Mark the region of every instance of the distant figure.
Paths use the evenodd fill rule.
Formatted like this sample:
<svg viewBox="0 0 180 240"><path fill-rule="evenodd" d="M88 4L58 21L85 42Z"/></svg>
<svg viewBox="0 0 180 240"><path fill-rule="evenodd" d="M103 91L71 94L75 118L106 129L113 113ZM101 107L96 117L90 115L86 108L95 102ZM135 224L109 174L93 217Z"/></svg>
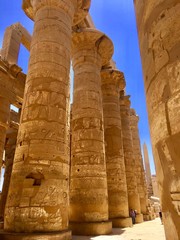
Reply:
<svg viewBox="0 0 180 240"><path fill-rule="evenodd" d="M136 212L132 209L130 209L130 216L132 219L132 223L135 224Z"/></svg>
<svg viewBox="0 0 180 240"><path fill-rule="evenodd" d="M161 222L162 225L163 223L162 216L162 212L160 210L159 215Z"/></svg>

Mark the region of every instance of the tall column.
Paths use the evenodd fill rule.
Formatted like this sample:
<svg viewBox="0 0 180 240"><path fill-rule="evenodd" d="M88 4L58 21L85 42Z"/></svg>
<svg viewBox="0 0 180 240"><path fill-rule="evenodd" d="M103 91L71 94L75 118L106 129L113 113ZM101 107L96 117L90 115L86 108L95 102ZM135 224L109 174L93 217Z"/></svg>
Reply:
<svg viewBox="0 0 180 240"><path fill-rule="evenodd" d="M120 111L122 126L123 145L124 151L125 166L126 172L127 186L128 194L128 198L129 208L137 211L136 222L139 222L138 223L143 221L143 215L141 214L140 201L137 186L136 173L136 169L134 156L133 149L132 135L130 127L130 105L131 103L129 99L129 96L124 96L124 91L120 91Z"/></svg>
<svg viewBox="0 0 180 240"><path fill-rule="evenodd" d="M105 154L107 173L108 193L109 213L109 217L113 224L113 227L125 227L132 226L132 221L129 217L129 211L127 189L126 177L125 168L123 148L122 137L122 132L120 112L119 97L119 90L123 90L125 87L125 82L123 73L117 70L108 69L104 69L101 71L102 85L103 113L104 117L104 124L105 146Z"/></svg>
<svg viewBox="0 0 180 240"><path fill-rule="evenodd" d="M2 163L4 151L4 148L6 136L6 131L8 127L9 118L10 114L10 104L9 100L0 96L0 162Z"/></svg>
<svg viewBox="0 0 180 240"><path fill-rule="evenodd" d="M180 64L180 60L179 56L180 52L180 21L178 20L180 17L180 4L179 0L163 0L159 1L153 0L151 2L147 0L136 0L135 4L139 37L140 47L142 59L146 97L151 136L157 176L160 189L160 193L166 238L168 240L176 240L180 239L180 146L180 122L179 118L180 114L180 79L179 74Z"/></svg>
<svg viewBox="0 0 180 240"><path fill-rule="evenodd" d="M72 111L72 138L71 161L70 203L70 227L73 233L79 235L97 235L110 233L112 229L112 222L108 221L108 205L107 182L105 158L104 140L103 113L101 87L101 80L100 71L102 66L108 63L112 56L113 52L113 45L110 39L108 38L102 33L94 29L85 29L73 34L72 60L74 71L74 99Z"/></svg>
<svg viewBox="0 0 180 240"><path fill-rule="evenodd" d="M133 144L133 154L135 161L136 175L137 183L137 187L140 199L141 212L143 215L144 220L146 220L148 219L147 212L148 201L147 186L146 182L144 169L143 164L143 160L141 151L141 147L139 134L138 125L139 118L136 114L135 110L131 108L130 113L130 124L132 136Z"/></svg>
<svg viewBox="0 0 180 240"><path fill-rule="evenodd" d="M2 191L0 202L0 219L4 220L4 213L6 201L7 198L10 181L10 177L11 177L13 163L15 150L17 138L17 129L15 129L9 128L7 132L7 139L8 137L5 147L6 152L5 157L5 169L3 186Z"/></svg>
<svg viewBox="0 0 180 240"><path fill-rule="evenodd" d="M72 234L68 230L69 168L69 139L68 134L69 92L69 82L71 39L71 31L75 12L83 9L82 1L69 0L63 1L53 0L49 1L45 0L35 0L33 1L23 1L24 8L28 16L34 19L35 25L31 45L29 66L25 89L23 106L21 116L21 122L19 127L17 143L13 167L5 212L5 224L4 228L6 232L17 232L18 239L23 239L27 237L28 232L28 239L70 239ZM6 233L2 236L6 239ZM10 239L14 239L14 234ZM40 232L41 234L34 233Z"/></svg>
<svg viewBox="0 0 180 240"><path fill-rule="evenodd" d="M145 168L146 176L148 191L148 197L149 197L153 196L153 192L152 183L151 174L150 165L148 151L147 146L144 142L143 147L144 160Z"/></svg>

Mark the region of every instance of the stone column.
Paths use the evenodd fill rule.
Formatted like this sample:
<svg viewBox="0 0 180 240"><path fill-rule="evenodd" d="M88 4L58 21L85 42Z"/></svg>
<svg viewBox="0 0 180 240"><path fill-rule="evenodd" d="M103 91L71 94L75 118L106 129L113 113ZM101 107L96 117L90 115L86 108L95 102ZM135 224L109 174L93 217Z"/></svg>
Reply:
<svg viewBox="0 0 180 240"><path fill-rule="evenodd" d="M2 166L3 155L4 153L4 148L6 136L6 131L8 127L9 118L10 114L10 103L8 99L0 96L0 161Z"/></svg>
<svg viewBox="0 0 180 240"><path fill-rule="evenodd" d="M108 191L109 213L109 217L113 224L113 227L127 227L132 226L132 221L129 217L129 211L127 189L126 177L125 168L123 148L122 137L122 131L120 114L119 95L119 90L123 90L125 87L125 82L123 73L117 70L111 69L104 69L101 71L102 85L103 113L104 117L104 124L105 146L105 153L107 173Z"/></svg>
<svg viewBox="0 0 180 240"><path fill-rule="evenodd" d="M134 156L133 149L132 135L130 127L130 105L131 103L129 99L130 96L124 96L124 91L120 91L120 111L122 126L123 145L124 151L125 166L126 172L127 186L128 194L128 198L129 208L137 211L136 222L138 223L143 221L143 215L141 214L140 201L138 192L137 188L136 169Z"/></svg>
<svg viewBox="0 0 180 240"><path fill-rule="evenodd" d="M180 66L180 60L179 56L180 52L180 4L179 0L163 0L159 1L153 0L151 2L147 0L136 0L135 4L139 37L140 47L142 59L146 97L152 144L157 176L160 189L160 194L166 238L168 240L176 240L180 239L180 146L180 122L179 118L180 114L180 76L179 72Z"/></svg>
<svg viewBox="0 0 180 240"><path fill-rule="evenodd" d="M85 2L72 0L63 1L53 0L49 1L45 0L40 0L28 1L23 1L23 6L28 16L34 19L35 25L31 45L29 67L26 82L23 106L21 116L21 122L19 127L17 143L13 167L5 212L5 225L4 227L6 232L17 232L18 239L25 239L24 233L28 233L28 239L70 239L72 234L68 230L69 170L69 163L70 159L69 154L68 118L69 108L69 82L71 39L71 34L73 18L77 21L78 10L87 12ZM34 233L41 232L38 235ZM77 14L74 18L75 11ZM5 238L6 240L6 233L4 233Z"/></svg>
<svg viewBox="0 0 180 240"><path fill-rule="evenodd" d="M139 195L140 200L141 212L143 215L144 220L147 220L148 218L147 214L148 198L147 186L146 182L144 169L143 164L143 160L141 151L141 147L139 134L138 125L139 118L136 114L135 110L131 108L130 113L130 124L132 136L133 144L133 154L135 161L136 177L137 183L137 187Z"/></svg>
<svg viewBox="0 0 180 240"><path fill-rule="evenodd" d="M144 162L145 166L145 170L147 183L148 193L148 194L149 199L152 195L153 196L152 180L151 177L150 163L149 158L148 151L146 143L144 143L143 146Z"/></svg>
<svg viewBox="0 0 180 240"><path fill-rule="evenodd" d="M105 158L104 140L103 113L101 87L101 78L100 71L102 66L109 62L113 53L113 45L110 39L100 32L94 29L83 29L78 32L73 34L73 44L72 59L74 71L74 99L72 111L72 138L71 161L70 203L70 227L75 235L98 235L111 233L113 223L108 221L108 205L107 182Z"/></svg>
<svg viewBox="0 0 180 240"><path fill-rule="evenodd" d="M15 150L17 137L17 129L15 129L9 128L7 132L7 141L5 147L6 154L5 155L5 169L3 186L2 191L0 202L0 219L4 220L4 214L5 206L7 198L8 191L10 182L10 178L11 176L13 163Z"/></svg>

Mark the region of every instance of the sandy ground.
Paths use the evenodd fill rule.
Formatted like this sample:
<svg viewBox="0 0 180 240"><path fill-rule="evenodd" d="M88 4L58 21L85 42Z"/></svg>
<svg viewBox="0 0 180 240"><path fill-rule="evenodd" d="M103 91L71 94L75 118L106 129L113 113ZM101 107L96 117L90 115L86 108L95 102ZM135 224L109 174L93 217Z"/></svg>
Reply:
<svg viewBox="0 0 180 240"><path fill-rule="evenodd" d="M121 229L119 228L113 229L113 231L112 235L108 235L92 237L86 236L73 236L73 240L165 240L165 237L163 225L161 223L159 218L155 218L157 219L139 224L134 225L132 228L125 228Z"/></svg>

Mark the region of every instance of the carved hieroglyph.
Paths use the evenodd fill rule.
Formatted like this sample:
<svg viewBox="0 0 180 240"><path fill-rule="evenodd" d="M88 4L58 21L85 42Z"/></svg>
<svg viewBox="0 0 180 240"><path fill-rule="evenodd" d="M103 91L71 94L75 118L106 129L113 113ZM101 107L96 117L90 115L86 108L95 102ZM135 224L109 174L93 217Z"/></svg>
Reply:
<svg viewBox="0 0 180 240"><path fill-rule="evenodd" d="M130 125L130 107L131 101L130 103L129 96L124 96L124 91L120 91L120 111L122 126L123 145L124 151L125 166L126 172L127 186L128 194L128 198L129 208L137 211L137 216L136 220L139 222L143 222L143 217L141 213L140 202L139 196L137 188L136 170L135 161L133 153L133 148L132 135Z"/></svg>
<svg viewBox="0 0 180 240"><path fill-rule="evenodd" d="M101 80L100 71L102 66L108 63L113 53L113 45L110 39L102 33L94 29L83 29L73 34L72 60L74 71L74 98L72 112L72 130L71 163L70 201L70 227L74 234L87 235L91 235L106 234L111 232L112 223L108 222L108 205L107 182L105 158L103 119L103 113L101 87Z"/></svg>
<svg viewBox="0 0 180 240"><path fill-rule="evenodd" d="M137 187L139 195L140 200L141 212L144 216L144 220L146 220L148 216L147 215L148 197L147 186L146 182L144 169L143 164L143 160L141 152L141 147L139 134L138 125L139 118L136 114L135 110L131 108L130 113L130 124L132 136L133 146L133 154L135 161L135 169L137 183Z"/></svg>
<svg viewBox="0 0 180 240"><path fill-rule="evenodd" d="M5 230L13 232L54 232L68 229L69 167L69 139L68 132L69 94L69 79L70 61L71 39L71 30L75 13L78 9L82 9L82 1L73 1L69 0L65 1L51 0L52 1L42 0L43 1L35 0L33 1L24 1L24 6L26 13L32 12L35 23L30 52L30 57L28 73L26 82L23 106L21 117L21 123L19 128L16 151L8 196L5 212ZM70 231L67 237L70 238Z"/></svg>
<svg viewBox="0 0 180 240"><path fill-rule="evenodd" d="M127 227L132 225L131 217L129 219L129 211L127 189L125 168L122 138L122 133L120 112L119 95L119 91L125 89L125 82L123 73L117 70L111 69L104 69L101 71L102 85L103 113L104 119L105 150L106 165L107 171L108 194L109 210L109 217L113 224L113 227Z"/></svg>
<svg viewBox="0 0 180 240"><path fill-rule="evenodd" d="M8 127L9 118L10 114L10 103L8 99L0 96L0 161L2 162L3 157L4 147L6 136L6 131ZM0 166L1 168L1 164Z"/></svg>
<svg viewBox="0 0 180 240"><path fill-rule="evenodd" d="M143 0L145 1L135 0L135 6L136 12L140 46L143 68L146 97L152 142L154 156L158 181L160 189L160 195L162 206L164 227L165 226L166 240L180 240L180 146L180 72L179 74L180 66L180 4L179 0Z"/></svg>

